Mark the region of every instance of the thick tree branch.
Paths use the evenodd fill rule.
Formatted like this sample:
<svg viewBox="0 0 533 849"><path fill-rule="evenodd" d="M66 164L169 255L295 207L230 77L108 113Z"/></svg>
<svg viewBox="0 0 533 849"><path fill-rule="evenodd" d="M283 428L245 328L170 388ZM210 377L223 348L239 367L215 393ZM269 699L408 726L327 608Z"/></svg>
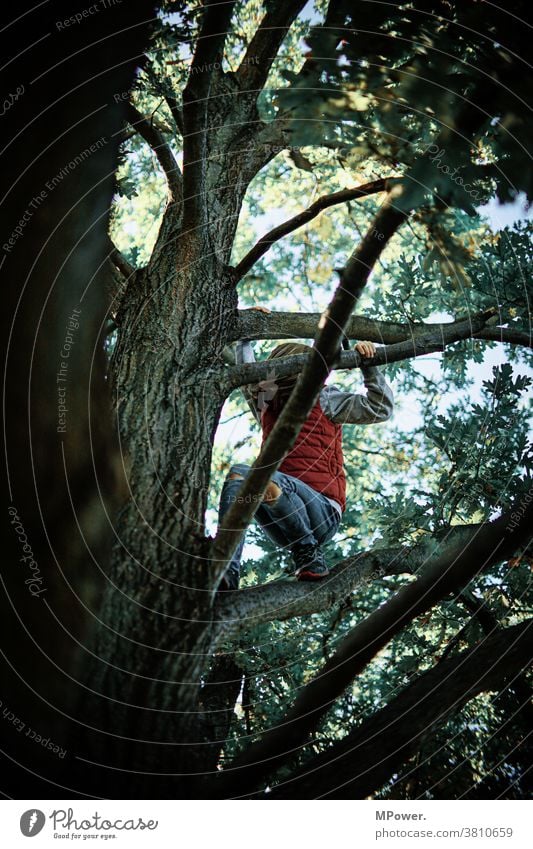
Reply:
<svg viewBox="0 0 533 849"><path fill-rule="evenodd" d="M183 91L183 174L184 216L187 228L192 228L201 223L205 189L206 155L206 137L208 126L209 100L213 78L221 64L227 33L229 29L235 2L219 2L215 0L205 0L203 20L197 40L186 86Z"/></svg>
<svg viewBox="0 0 533 849"><path fill-rule="evenodd" d="M214 566L213 585L217 584L243 532L253 517L270 478L294 443L332 368L337 362L343 331L353 309L365 286L372 267L388 242L406 218L408 213L398 211L394 206L394 189L377 215L370 229L350 258L342 272L340 282L330 305L320 320L313 350L309 355L294 389L239 492L240 502L232 505L222 521L212 547L212 561ZM378 240L375 236L376 232L381 236Z"/></svg>
<svg viewBox="0 0 533 849"><path fill-rule="evenodd" d="M280 621L324 611L344 601L354 589L384 575L394 575L412 571L420 564L420 558L403 546L362 552L343 561L333 568L328 579L316 584L284 581L274 582L221 595L217 600L215 608L215 617L221 624L224 637L233 636L241 631L273 621Z"/></svg>
<svg viewBox="0 0 533 849"><path fill-rule="evenodd" d="M125 103L125 110L126 118L151 148L155 154L166 176L172 202L177 202L181 200L182 192L182 176L178 164L170 147L160 130L155 127L153 123L140 113L138 109L130 103Z"/></svg>
<svg viewBox="0 0 533 849"><path fill-rule="evenodd" d="M236 284L269 249L272 244L315 218L324 210L332 206L378 193L390 191L391 187L398 178L383 178L354 188L346 189L320 197L306 209L264 235L259 240L237 265L234 270L235 278Z"/></svg>
<svg viewBox="0 0 533 849"><path fill-rule="evenodd" d="M381 347L376 350L376 355L372 358L363 358L355 351L343 352L338 357L331 370L360 368L365 366L384 365L389 363L442 351L444 347L443 343L436 337L428 341L424 339L408 341L394 345ZM274 380L290 375L300 373L311 361L311 354L300 354L276 359L275 364L268 360L236 365L227 371L227 386L229 391L238 387L265 379Z"/></svg>
<svg viewBox="0 0 533 849"><path fill-rule="evenodd" d="M405 341L377 348L374 358L363 358L355 351L344 352L339 355L333 367L335 370L359 368L374 365L379 366L444 350L447 345L471 337L475 331L481 329L495 314L495 310L489 309L472 318L438 326L438 331L432 333L420 334ZM300 354L276 359L275 364L268 360L252 363L245 363L230 367L226 373L226 385L229 391L240 386L266 379L276 379L299 372L310 360L312 354Z"/></svg>
<svg viewBox="0 0 533 849"><path fill-rule="evenodd" d="M264 16L248 47L244 57L235 74L241 88L259 92L263 87L273 62L288 31L298 14L305 6L307 0L279 0L274 4L269 4L270 7Z"/></svg>
<svg viewBox="0 0 533 849"><path fill-rule="evenodd" d="M312 759L298 772L272 789L269 798L365 798L382 786L417 749L422 738L470 700L482 692L502 690L506 685L511 685L533 658L533 618L520 624L493 633L470 649L439 663L421 675L386 706L325 752Z"/></svg>
<svg viewBox="0 0 533 849"><path fill-rule="evenodd" d="M341 643L337 650L312 681L302 690L293 707L278 725L268 731L260 741L248 749L233 765L234 775L221 781L225 793L246 792L282 764L297 747L303 745L312 731L317 727L324 714L350 683L391 639L418 616L430 609L452 591L462 588L478 574L494 563L512 555L525 542L530 540L533 523L533 504L528 505L516 529L511 520L512 513L524 507L521 501L496 520L470 530L467 528L440 552L414 582L404 585L393 597L356 626Z"/></svg>
<svg viewBox="0 0 533 849"><path fill-rule="evenodd" d="M495 327L486 328L481 332L474 334L475 338L490 341L495 341L527 347L533 348L533 333L512 328L507 328L495 326Z"/></svg>
<svg viewBox="0 0 533 849"><path fill-rule="evenodd" d="M296 617L322 612L342 602L356 589L384 576L418 572L423 567L440 542L436 537L429 542L412 547L400 546L373 549L361 552L345 559L332 568L329 578L312 585L294 581L283 580L219 595L215 607L215 618L219 621L224 638L233 636L244 630L273 621L281 621ZM458 525L450 529L445 540L448 545L454 538L481 525Z"/></svg>
<svg viewBox="0 0 533 849"><path fill-rule="evenodd" d="M130 123L153 150L166 176L169 193L168 203L161 219L158 233L150 259L149 264L152 268L159 257L162 249L167 245L176 234L176 229L179 224L183 191L183 179L180 169L173 152L162 133L152 121L144 117L132 104L127 103L127 118Z"/></svg>
<svg viewBox="0 0 533 849"><path fill-rule="evenodd" d="M440 334L444 332L452 334L455 326L469 319L473 322L472 338L496 341L533 347L533 335L525 331L495 326L494 322L498 321L496 308L491 315L485 311L476 313L469 317L457 319L453 322L439 323L414 322L410 323L372 319L357 315L352 316L345 329L345 338L355 340L368 340L381 344L390 344L427 335ZM306 339L313 338L320 318L320 313L262 312L255 309L238 310L236 321L228 338L230 342L242 339L256 340L269 339L297 338ZM477 320L487 315L487 322L480 331L475 330Z"/></svg>
<svg viewBox="0 0 533 849"><path fill-rule="evenodd" d="M283 580L219 595L215 607L215 619L220 622L224 638L234 636L242 631L273 621L282 621L292 618L322 612L342 602L356 589L384 576L413 573L424 567L428 560L443 541L441 534L413 547L401 546L373 549L361 552L345 559L332 568L329 578L311 586L294 581ZM490 632L495 627L496 621L484 603L472 599L473 607L469 607L470 612L481 617L483 626ZM464 540L464 535L483 528L483 523L464 525L455 525L447 531L445 541L448 546L458 537ZM459 598L466 603L464 592Z"/></svg>

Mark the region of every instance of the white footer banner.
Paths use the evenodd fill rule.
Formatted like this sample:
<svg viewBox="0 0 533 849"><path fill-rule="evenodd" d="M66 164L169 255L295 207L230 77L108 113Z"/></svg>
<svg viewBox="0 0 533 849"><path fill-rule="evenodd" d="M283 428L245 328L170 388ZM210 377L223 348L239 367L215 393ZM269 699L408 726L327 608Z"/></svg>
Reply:
<svg viewBox="0 0 533 849"><path fill-rule="evenodd" d="M32 800L3 800L0 805L1 845L9 848L22 846L45 847L76 843L80 845L115 846L119 849L142 847L201 849L233 849L244 844L256 849L331 849L336 840L340 849L365 849L369 847L420 847L459 847L505 847L509 849L531 849L533 845L533 803L526 801L338 801L316 800L303 801L119 800L42 801Z"/></svg>

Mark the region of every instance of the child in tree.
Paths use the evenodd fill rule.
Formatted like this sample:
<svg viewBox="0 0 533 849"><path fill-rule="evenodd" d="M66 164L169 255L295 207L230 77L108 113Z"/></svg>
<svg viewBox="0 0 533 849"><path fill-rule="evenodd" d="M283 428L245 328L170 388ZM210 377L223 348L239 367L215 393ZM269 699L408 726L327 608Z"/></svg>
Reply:
<svg viewBox="0 0 533 849"><path fill-rule="evenodd" d="M297 580L314 581L327 577L329 571L321 547L335 535L346 507L346 483L342 447L342 424L368 425L387 420L393 412L393 394L377 366L363 366L361 370L367 394L346 392L333 385L324 387L301 430L294 446L272 476L255 517L265 533L276 545L290 550ZM274 379L263 381L245 390L245 395L261 428L264 443L297 381L297 374L275 380L275 368L273 364ZM251 467L241 463L231 466L222 490L219 512L219 522L233 502L239 500L239 490ZM223 590L238 589L241 556L244 543L243 535L219 588ZM311 351L310 346L298 343L283 343L270 352L269 360ZM236 362L253 362L255 358L249 341L237 343ZM376 355L372 342L358 342L354 348L367 359Z"/></svg>

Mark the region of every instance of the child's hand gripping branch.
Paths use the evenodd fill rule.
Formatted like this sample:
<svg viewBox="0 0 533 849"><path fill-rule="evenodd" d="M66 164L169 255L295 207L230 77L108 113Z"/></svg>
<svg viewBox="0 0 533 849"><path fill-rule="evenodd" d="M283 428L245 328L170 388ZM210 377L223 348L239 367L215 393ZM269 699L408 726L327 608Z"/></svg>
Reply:
<svg viewBox="0 0 533 849"><path fill-rule="evenodd" d="M347 392L335 386L325 386L302 428L294 446L273 475L255 517L265 534L277 545L291 552L296 579L309 581L322 579L330 574L321 547L335 535L346 506L346 479L342 449L342 424L370 425L387 420L393 414L393 393L377 366L361 366L367 394ZM261 428L263 441L268 437L296 382L298 375L275 379L275 358L310 352L311 348L300 343L281 343L271 353L268 359L273 361L273 378L268 380L269 388L265 391L266 380L246 389L244 393ZM234 501L238 501L242 481L248 474L250 467L244 463L231 466L222 490L219 514L219 522ZM237 589L239 582L240 562L244 541L244 535L235 551L220 589ZM250 342L237 342L236 362L251 362L255 360ZM375 357L375 345L368 341L361 341L354 346L363 358ZM259 310L268 313L268 308L254 307Z"/></svg>
<svg viewBox="0 0 533 849"><path fill-rule="evenodd" d="M371 342L363 341L356 343L355 348L363 357L370 358L374 357L376 353L375 345Z"/></svg>

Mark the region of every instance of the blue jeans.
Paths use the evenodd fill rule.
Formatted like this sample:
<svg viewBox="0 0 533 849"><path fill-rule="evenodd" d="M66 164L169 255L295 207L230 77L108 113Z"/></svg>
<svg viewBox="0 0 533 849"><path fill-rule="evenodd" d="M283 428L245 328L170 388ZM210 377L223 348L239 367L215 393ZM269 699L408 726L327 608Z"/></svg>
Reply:
<svg viewBox="0 0 533 849"><path fill-rule="evenodd" d="M256 511L255 518L268 538L281 547L289 549L296 544L322 545L334 537L340 522L340 514L325 496L297 478L279 471L273 474L271 479L282 491L278 499L273 503L262 502ZM233 503L239 499L239 491L243 483L242 479L228 479L231 474L238 474L245 478L250 470L250 466L243 464L235 464L230 469L222 490L219 509L219 522ZM245 538L243 534L227 569L238 583L240 564Z"/></svg>

